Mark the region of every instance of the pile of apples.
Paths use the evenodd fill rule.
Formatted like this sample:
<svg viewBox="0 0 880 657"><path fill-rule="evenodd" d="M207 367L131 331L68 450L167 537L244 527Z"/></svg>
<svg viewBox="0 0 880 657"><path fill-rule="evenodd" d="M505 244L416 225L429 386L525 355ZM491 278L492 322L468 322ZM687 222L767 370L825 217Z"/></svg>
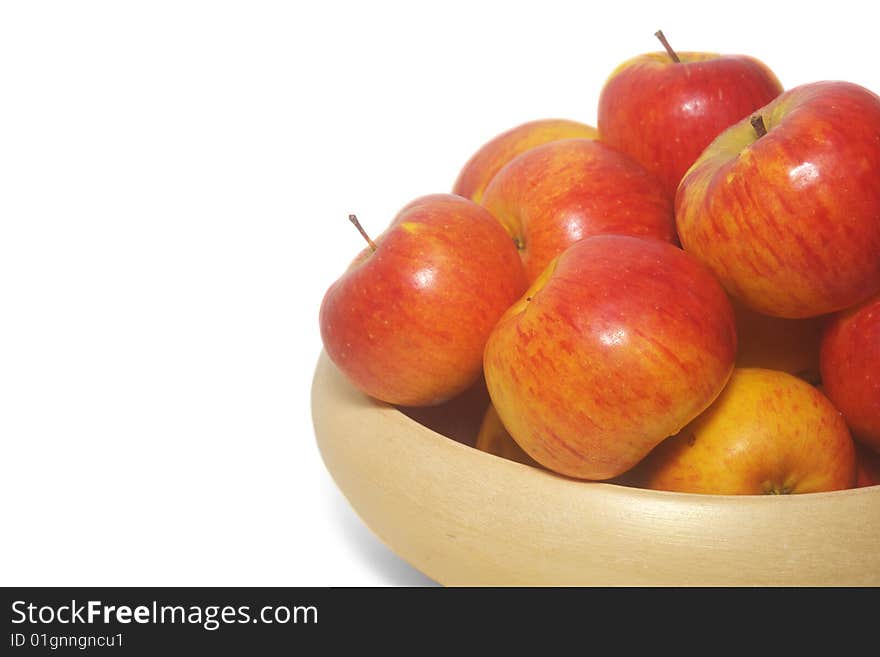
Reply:
<svg viewBox="0 0 880 657"><path fill-rule="evenodd" d="M664 50L634 57L613 70L600 93L596 127L561 119L536 120L510 129L486 143L465 163L451 192L428 195L409 202L375 241L350 217L369 244L325 294L319 315L325 353L357 388L376 399L412 411L435 408L434 417L451 417L462 410L458 400L485 398L475 447L573 478L705 494L780 494L817 492L880 484L880 96L846 81L820 81L785 90L768 66L750 56L674 51L658 31Z"/></svg>

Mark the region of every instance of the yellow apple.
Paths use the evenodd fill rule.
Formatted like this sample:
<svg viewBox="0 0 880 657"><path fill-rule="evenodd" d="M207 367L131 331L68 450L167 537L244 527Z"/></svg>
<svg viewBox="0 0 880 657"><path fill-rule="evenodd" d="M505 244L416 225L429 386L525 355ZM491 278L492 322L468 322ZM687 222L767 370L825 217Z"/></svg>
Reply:
<svg viewBox="0 0 880 657"><path fill-rule="evenodd" d="M658 445L636 468L638 482L646 488L704 494L790 494L838 490L854 487L856 479L856 456L854 442L840 413L819 390L799 378L784 372L759 368L736 368L722 393L711 406L677 434Z"/></svg>

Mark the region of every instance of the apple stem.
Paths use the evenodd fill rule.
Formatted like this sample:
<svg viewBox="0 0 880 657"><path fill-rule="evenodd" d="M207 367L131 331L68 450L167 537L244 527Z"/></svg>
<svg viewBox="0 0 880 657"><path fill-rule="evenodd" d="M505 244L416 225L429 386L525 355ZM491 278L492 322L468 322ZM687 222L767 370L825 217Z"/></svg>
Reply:
<svg viewBox="0 0 880 657"><path fill-rule="evenodd" d="M372 240L368 235L361 225L355 214L350 214L348 218L354 225L369 245L372 251L375 252L377 248L376 244Z"/></svg>
<svg viewBox="0 0 880 657"><path fill-rule="evenodd" d="M754 129L756 133L758 138L760 138L767 134L767 131L762 115L758 114L759 115L754 115L750 118L750 122Z"/></svg>
<svg viewBox="0 0 880 657"><path fill-rule="evenodd" d="M674 63L681 63L681 61L677 54L672 48L662 31L663 30L659 30L654 34L660 41L664 47L667 53Z"/></svg>

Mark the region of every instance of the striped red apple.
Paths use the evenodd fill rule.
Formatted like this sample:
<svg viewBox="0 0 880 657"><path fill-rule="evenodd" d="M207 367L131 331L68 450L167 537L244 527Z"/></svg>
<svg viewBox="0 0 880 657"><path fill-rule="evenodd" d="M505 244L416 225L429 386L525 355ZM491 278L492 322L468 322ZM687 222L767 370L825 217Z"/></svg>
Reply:
<svg viewBox="0 0 880 657"><path fill-rule="evenodd" d="M597 126L602 140L628 154L659 178L670 195L674 195L683 175L700 154L720 132L769 102L784 90L777 77L763 62L747 55L724 55L707 52L675 52L662 37L666 51L640 55L624 62L612 72L600 93Z"/></svg>
<svg viewBox="0 0 880 657"><path fill-rule="evenodd" d="M806 318L839 311L862 302L880 290L880 96L856 84L839 81L823 81L792 88L748 118L727 129L706 149L681 182L676 199L676 223L683 248L706 264L731 294L759 313L788 318Z"/></svg>
<svg viewBox="0 0 880 657"><path fill-rule="evenodd" d="M664 438L673 435L705 409L722 390L734 366L736 339L733 312L727 295L709 271L680 248L658 240L616 235L599 235L577 241L550 264L523 297L503 315L488 340L484 360L486 383L494 406L505 428L528 455L549 469L575 478L608 480L630 469Z"/></svg>
<svg viewBox="0 0 880 657"><path fill-rule="evenodd" d="M820 367L823 389L843 414L855 437L874 452L880 454L880 294L860 305L849 309L834 316L825 329L820 346Z"/></svg>
<svg viewBox="0 0 880 657"><path fill-rule="evenodd" d="M482 370L482 356L485 343L497 320L522 293L526 284L520 259L510 237L488 211L468 199L450 194L435 194L418 198L402 209L385 232L367 247L325 294L320 310L320 330L325 349L332 362L362 391L382 401L403 406L426 406L438 404L457 396L479 380Z"/></svg>
<svg viewBox="0 0 880 657"><path fill-rule="evenodd" d="M578 138L597 139L599 134L596 128L580 122L568 119L539 119L521 124L494 137L478 149L462 168L453 186L453 193L469 198L477 203L481 201L485 189L494 177L506 164L517 156L535 147L561 139Z"/></svg>
<svg viewBox="0 0 880 657"><path fill-rule="evenodd" d="M608 233L647 237L670 242L676 240L671 200L658 180L632 159L600 142L587 139L566 139L536 147L516 157L500 170L486 189L481 202L505 227L519 248L529 282L533 281L557 255L573 243L588 236Z"/></svg>

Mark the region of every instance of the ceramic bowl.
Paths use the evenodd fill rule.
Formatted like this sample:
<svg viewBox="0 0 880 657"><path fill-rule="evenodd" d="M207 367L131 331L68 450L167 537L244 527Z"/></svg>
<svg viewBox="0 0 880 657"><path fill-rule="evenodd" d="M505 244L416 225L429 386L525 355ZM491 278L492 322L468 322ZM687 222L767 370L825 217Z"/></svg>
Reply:
<svg viewBox="0 0 880 657"><path fill-rule="evenodd" d="M322 352L313 377L312 414L318 446L327 469L360 518L392 551L439 584L470 586L880 586L880 486L825 493L784 496L716 496L653 491L613 484L580 481L488 454L429 429L396 408L374 401L354 388Z"/></svg>

